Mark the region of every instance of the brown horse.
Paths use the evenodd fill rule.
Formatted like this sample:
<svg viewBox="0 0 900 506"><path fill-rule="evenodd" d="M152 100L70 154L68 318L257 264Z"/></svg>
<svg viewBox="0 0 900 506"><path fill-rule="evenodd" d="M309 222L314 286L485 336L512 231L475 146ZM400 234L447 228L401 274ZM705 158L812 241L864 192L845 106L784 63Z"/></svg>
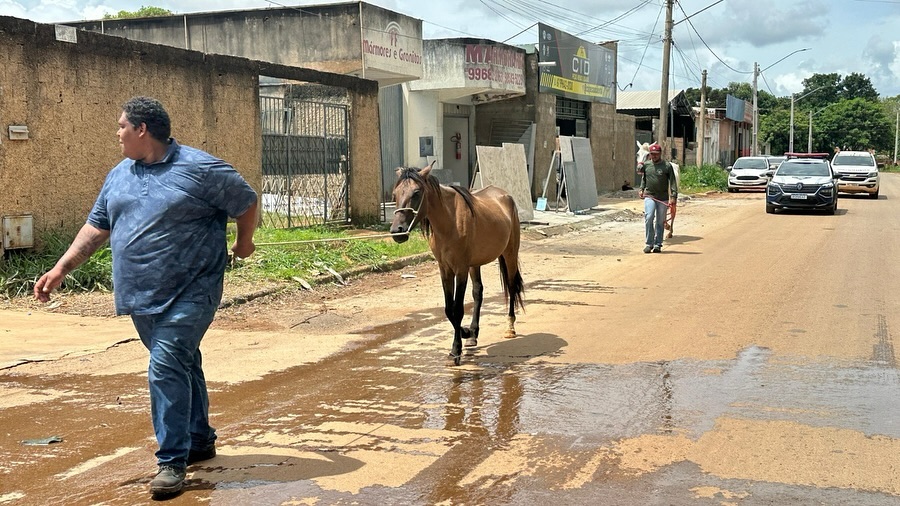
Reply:
<svg viewBox="0 0 900 506"><path fill-rule="evenodd" d="M466 338L466 346L476 346L479 332L479 322L483 296L481 266L498 259L503 289L508 302L508 327L504 337L515 337L515 307L524 308L522 296L524 287L519 268L518 255L520 240L520 224L514 199L501 189L491 186L472 192L462 187L441 185L431 173L433 164L422 169L410 168L398 168L398 180L392 193L397 206L391 226L395 241L405 242L412 228L419 223L428 238L430 247L439 266L444 295L445 313L454 328L454 338L450 355L456 365L460 363L462 351L462 339ZM472 278L474 305L471 324L468 328L462 326L467 276Z"/></svg>

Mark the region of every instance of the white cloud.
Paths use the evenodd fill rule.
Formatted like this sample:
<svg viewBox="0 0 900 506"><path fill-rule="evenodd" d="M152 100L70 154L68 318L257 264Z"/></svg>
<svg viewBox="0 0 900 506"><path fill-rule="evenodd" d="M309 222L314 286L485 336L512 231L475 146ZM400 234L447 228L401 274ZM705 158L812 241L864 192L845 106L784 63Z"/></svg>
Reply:
<svg viewBox="0 0 900 506"><path fill-rule="evenodd" d="M778 62L764 73L773 92L788 94L802 89L802 81L815 73L864 73L881 94L891 96L900 93L900 49L895 34L900 21L895 7L885 3L842 0L786 0L723 1L710 7L714 0L679 0L674 12L676 23L695 13L690 22L719 58L714 57L685 21L675 27L674 39L678 50L673 53L672 63L674 87L698 87L701 68L709 69L709 85L720 89L732 82L750 82L753 75L729 70L751 72L755 61L764 68ZM491 0L447 0L440 2L416 0L367 0L379 6L422 20L425 38L476 37L504 41L538 20L575 35L616 18L615 22L579 37L589 40L620 40L619 83L621 87L634 80L634 89L659 89L661 63L662 1L616 0L522 0L513 4ZM177 13L204 12L330 3L336 0L153 0L0 0L0 13L45 23L100 18L105 13L139 9L143 5L159 6ZM531 28L509 42L513 44L536 43L537 28ZM779 61L782 57L803 46L813 50ZM485 3L503 12L503 17L487 7ZM619 16L638 6L637 10L618 20Z"/></svg>

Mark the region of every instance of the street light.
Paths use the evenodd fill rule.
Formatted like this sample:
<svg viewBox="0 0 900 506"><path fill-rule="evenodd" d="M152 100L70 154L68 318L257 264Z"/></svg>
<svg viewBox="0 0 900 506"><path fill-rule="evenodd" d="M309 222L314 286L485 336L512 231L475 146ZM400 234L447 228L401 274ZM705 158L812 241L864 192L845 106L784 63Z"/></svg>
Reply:
<svg viewBox="0 0 900 506"><path fill-rule="evenodd" d="M825 87L824 85L810 91L799 97L795 99L796 92L791 95L790 123L789 146L788 152L794 152L794 106L795 102Z"/></svg>
<svg viewBox="0 0 900 506"><path fill-rule="evenodd" d="M784 56L764 69L759 69L758 63L754 62L753 81L753 119L752 142L752 155L757 157L758 153L758 88L757 83L759 75L770 68L796 53L810 50L812 48L802 48L793 51Z"/></svg>
<svg viewBox="0 0 900 506"><path fill-rule="evenodd" d="M810 109L809 116L808 141L807 153L812 153L812 146L813 124L813 116L827 109L827 106L814 112Z"/></svg>

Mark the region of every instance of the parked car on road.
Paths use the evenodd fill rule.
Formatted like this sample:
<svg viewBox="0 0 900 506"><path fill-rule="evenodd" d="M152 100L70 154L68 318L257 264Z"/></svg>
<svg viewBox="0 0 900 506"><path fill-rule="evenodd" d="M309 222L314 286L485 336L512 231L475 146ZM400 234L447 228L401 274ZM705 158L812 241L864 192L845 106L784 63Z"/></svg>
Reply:
<svg viewBox="0 0 900 506"><path fill-rule="evenodd" d="M836 184L838 176L833 170L829 162L827 153L786 154L786 159L777 169L767 171L771 178L766 191L766 212L771 214L780 209L801 209L822 210L834 215L837 209L838 195Z"/></svg>
<svg viewBox="0 0 900 506"><path fill-rule="evenodd" d="M838 191L845 193L866 193L871 198L878 199L880 187L880 177L878 167L874 156L866 151L840 151L834 157L831 162L834 171L839 175L838 186Z"/></svg>
<svg viewBox="0 0 900 506"><path fill-rule="evenodd" d="M773 170L778 168L778 165L786 159L786 156L782 156L766 155L769 163L769 168Z"/></svg>
<svg viewBox="0 0 900 506"><path fill-rule="evenodd" d="M765 189L768 181L765 173L769 170L769 162L767 158L762 156L739 157L733 164L726 169L729 173L727 186L729 192L736 192L742 189Z"/></svg>

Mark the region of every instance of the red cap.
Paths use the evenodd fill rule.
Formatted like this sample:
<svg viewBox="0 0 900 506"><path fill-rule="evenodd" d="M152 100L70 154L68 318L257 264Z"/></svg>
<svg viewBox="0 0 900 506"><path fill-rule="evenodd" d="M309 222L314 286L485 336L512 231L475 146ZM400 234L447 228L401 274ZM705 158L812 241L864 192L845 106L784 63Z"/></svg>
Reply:
<svg viewBox="0 0 900 506"><path fill-rule="evenodd" d="M652 152L657 152L661 153L661 147L659 144L655 144L655 143L649 146L649 152L654 153Z"/></svg>

